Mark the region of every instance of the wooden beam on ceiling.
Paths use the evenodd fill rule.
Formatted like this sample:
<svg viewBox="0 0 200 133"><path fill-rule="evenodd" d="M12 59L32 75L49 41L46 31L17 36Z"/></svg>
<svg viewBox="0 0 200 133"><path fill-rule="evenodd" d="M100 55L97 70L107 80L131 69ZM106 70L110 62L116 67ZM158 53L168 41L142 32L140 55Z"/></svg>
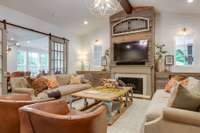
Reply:
<svg viewBox="0 0 200 133"><path fill-rule="evenodd" d="M133 8L130 2L128 1L130 0L118 0L120 4L126 13L128 14L132 13L132 10Z"/></svg>

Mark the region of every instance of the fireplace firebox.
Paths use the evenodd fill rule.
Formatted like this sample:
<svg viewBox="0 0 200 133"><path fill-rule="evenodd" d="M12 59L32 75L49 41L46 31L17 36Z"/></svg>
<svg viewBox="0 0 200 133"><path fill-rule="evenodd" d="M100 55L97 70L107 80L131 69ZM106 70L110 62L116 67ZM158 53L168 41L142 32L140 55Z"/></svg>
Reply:
<svg viewBox="0 0 200 133"><path fill-rule="evenodd" d="M118 79L122 81L127 85L125 86L132 87L133 91L135 94L139 94L143 95L143 78L139 78L125 77L119 77Z"/></svg>

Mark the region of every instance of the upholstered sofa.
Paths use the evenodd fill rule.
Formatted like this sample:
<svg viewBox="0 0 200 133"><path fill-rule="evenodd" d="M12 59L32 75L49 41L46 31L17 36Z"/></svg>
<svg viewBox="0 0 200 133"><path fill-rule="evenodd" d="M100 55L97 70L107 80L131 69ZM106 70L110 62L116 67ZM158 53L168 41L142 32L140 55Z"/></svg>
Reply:
<svg viewBox="0 0 200 133"><path fill-rule="evenodd" d="M145 115L145 120L144 124L142 128L142 133L144 132L145 133L200 133L200 112L196 112L179 109L170 107L168 107L168 102L170 97L170 93L168 93L163 90L157 90L157 91L154 96L147 111Z"/></svg>
<svg viewBox="0 0 200 133"><path fill-rule="evenodd" d="M70 84L70 79L71 75L63 74L65 75L54 75L44 76L42 77L47 79L51 78L55 78L57 81L59 85L59 86L53 89L48 89L48 88L45 90L36 95L35 95L34 91L35 91L24 77L16 78L11 78L11 82L12 92L17 93L27 93L37 97L39 99L44 99L53 97L64 96L77 92L83 90L88 89L92 86L88 83L74 84Z"/></svg>

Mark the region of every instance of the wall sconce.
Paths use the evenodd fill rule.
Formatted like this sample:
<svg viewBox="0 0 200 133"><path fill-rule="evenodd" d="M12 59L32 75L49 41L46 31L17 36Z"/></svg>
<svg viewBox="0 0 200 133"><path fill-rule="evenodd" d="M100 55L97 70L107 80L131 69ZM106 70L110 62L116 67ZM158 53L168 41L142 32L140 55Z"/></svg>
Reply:
<svg viewBox="0 0 200 133"><path fill-rule="evenodd" d="M101 45L101 41L98 39L96 39L94 44L97 45Z"/></svg>
<svg viewBox="0 0 200 133"><path fill-rule="evenodd" d="M187 30L188 29L184 28L182 30L184 36L188 35L187 34Z"/></svg>
<svg viewBox="0 0 200 133"><path fill-rule="evenodd" d="M83 72L85 69L85 67L89 66L88 65L88 52L86 51L82 51L80 50L76 53L78 53L78 62L80 63L80 67Z"/></svg>
<svg viewBox="0 0 200 133"><path fill-rule="evenodd" d="M177 35L184 36L186 36L192 33L193 32L189 29L184 27L184 28L179 29L177 33Z"/></svg>

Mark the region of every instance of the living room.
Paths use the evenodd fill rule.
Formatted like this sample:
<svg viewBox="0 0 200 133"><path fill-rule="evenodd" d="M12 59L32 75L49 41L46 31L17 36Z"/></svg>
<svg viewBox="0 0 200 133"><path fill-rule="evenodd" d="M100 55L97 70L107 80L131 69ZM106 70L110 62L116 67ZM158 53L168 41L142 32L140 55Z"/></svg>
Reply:
<svg viewBox="0 0 200 133"><path fill-rule="evenodd" d="M199 68L200 64L199 42L200 0L170 0L166 1L162 0L157 1L151 0L84 0L68 1L62 0L49 2L48 0L39 1L29 0L14 1L10 0L0 0L0 41L1 49L0 72L1 76L0 80L1 90L0 104L1 108L0 115L2 119L0 123L0 132L5 133L36 133L44 132L53 133L57 132L90 133L175 133L179 132L184 133L200 133L200 80L200 72Z"/></svg>

